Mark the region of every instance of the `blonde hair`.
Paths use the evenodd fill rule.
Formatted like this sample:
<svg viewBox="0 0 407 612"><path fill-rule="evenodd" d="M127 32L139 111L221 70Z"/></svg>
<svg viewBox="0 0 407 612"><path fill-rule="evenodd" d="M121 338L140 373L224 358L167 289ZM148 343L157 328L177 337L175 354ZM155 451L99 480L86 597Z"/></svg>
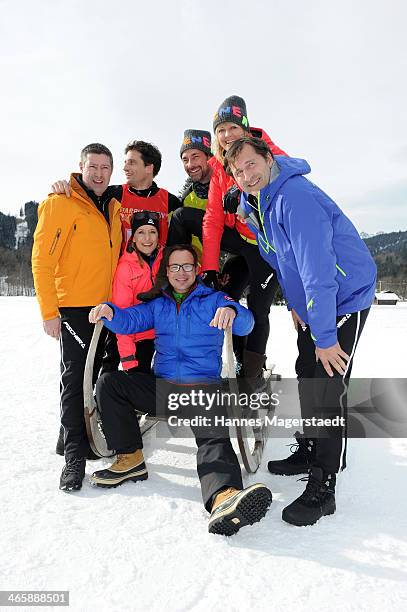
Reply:
<svg viewBox="0 0 407 612"><path fill-rule="evenodd" d="M218 128L223 124L221 123L216 127L212 144L212 150L213 154L219 162L223 165L225 160L226 150L221 145L218 138L217 134ZM248 137L252 137L250 130L248 131L242 128L247 138ZM222 122L227 123L228 121ZM243 126L238 126L241 127Z"/></svg>

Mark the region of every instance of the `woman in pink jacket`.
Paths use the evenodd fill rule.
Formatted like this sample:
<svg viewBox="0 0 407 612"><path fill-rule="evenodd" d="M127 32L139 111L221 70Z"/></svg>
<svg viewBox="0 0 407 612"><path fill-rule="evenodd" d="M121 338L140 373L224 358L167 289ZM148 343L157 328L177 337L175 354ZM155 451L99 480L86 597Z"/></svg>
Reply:
<svg viewBox="0 0 407 612"><path fill-rule="evenodd" d="M245 136L261 138L267 143L273 155L287 155L284 151L278 147L262 129L250 127L245 102L241 97L234 95L224 99L213 119L215 161L210 182L207 205L202 227L203 245L202 267L204 282L210 286L216 286L219 274L219 260L220 248L224 251L241 257L227 262L230 267L235 260L240 266L243 259L246 265L240 270L233 269L233 277L228 281L232 286L239 277L249 279L248 307L252 310L255 320L254 328L245 341L234 337L234 349L238 364L238 373L249 378L256 377L261 378L266 359L266 347L269 334L269 314L272 301L277 288L277 281L274 271L260 256L254 235L236 213L240 199L240 192L232 177L227 175L223 165L224 155L234 141ZM227 283L222 287L236 298L235 293Z"/></svg>
<svg viewBox="0 0 407 612"><path fill-rule="evenodd" d="M119 261L113 283L112 301L120 308L124 308L141 303L137 298L138 294L150 290L157 274L163 255L163 247L158 246L159 232L159 213L147 211L135 212L132 218L132 233L125 250ZM151 372L151 364L154 351L154 329L143 332L126 335L117 334L118 346L123 370L132 370L149 373Z"/></svg>

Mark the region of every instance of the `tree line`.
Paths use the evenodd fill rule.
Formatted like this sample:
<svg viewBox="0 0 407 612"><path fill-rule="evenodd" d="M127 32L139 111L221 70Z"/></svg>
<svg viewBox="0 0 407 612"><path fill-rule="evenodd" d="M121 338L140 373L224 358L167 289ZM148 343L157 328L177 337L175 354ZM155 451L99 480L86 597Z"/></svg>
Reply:
<svg viewBox="0 0 407 612"><path fill-rule="evenodd" d="M29 201L20 209L20 218L0 212L0 295L34 295L34 288L31 270L31 255L34 232L37 224L38 212L38 202ZM401 297L407 299L407 231L382 233L366 238L365 242L374 258L378 268L378 280L382 281L389 289L399 293ZM18 228L22 224L22 229Z"/></svg>

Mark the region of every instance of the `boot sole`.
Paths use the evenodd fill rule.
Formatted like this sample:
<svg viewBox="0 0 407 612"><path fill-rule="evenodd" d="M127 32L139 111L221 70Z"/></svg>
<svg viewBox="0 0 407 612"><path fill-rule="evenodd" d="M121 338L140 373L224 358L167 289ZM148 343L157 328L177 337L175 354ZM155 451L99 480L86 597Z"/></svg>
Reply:
<svg viewBox="0 0 407 612"><path fill-rule="evenodd" d="M82 483L79 485L63 486L61 487L60 485L59 489L65 492L77 491L81 489L82 487Z"/></svg>
<svg viewBox="0 0 407 612"><path fill-rule="evenodd" d="M223 511L223 513L213 518L212 522L210 521L208 529L210 533L221 535L230 536L238 532L242 527L253 524L261 520L267 512L272 502L272 494L265 486L259 485L254 485L243 496L236 500L235 504Z"/></svg>
<svg viewBox="0 0 407 612"><path fill-rule="evenodd" d="M115 488L125 482L131 481L134 482L143 481L148 479L148 473L146 469L142 472L128 475L123 475L116 478L108 479L103 479L96 477L92 475L90 480L92 484L102 488Z"/></svg>
<svg viewBox="0 0 407 612"><path fill-rule="evenodd" d="M268 463L268 470L271 474L285 476L299 475L304 474L308 474L312 466L299 468L296 470L290 470L290 471L282 469L283 470L279 470L275 468L270 468L270 466Z"/></svg>

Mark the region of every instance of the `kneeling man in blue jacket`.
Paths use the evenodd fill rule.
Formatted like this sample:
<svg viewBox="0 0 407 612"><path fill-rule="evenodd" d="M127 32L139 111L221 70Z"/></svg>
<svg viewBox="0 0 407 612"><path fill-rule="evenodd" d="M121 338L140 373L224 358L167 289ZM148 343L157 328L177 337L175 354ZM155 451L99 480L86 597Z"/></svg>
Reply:
<svg viewBox="0 0 407 612"><path fill-rule="evenodd" d="M311 171L305 160L272 155L266 143L261 140L243 138L233 143L227 153L226 160L229 170L243 192L238 212L255 234L261 255L276 272L298 333L298 358L296 362L302 418L340 416L344 427L326 428L313 437L297 434L296 451L287 459L268 462L270 473L285 475L309 473L306 489L302 495L283 510L282 518L289 523L300 526L314 524L320 517L335 513L335 495L336 473L345 467L346 437L346 391L356 347L373 300L376 282L376 266L366 246L353 225L331 198L303 176Z"/></svg>
<svg viewBox="0 0 407 612"><path fill-rule="evenodd" d="M115 372L103 374L97 383L96 396L101 410L108 449L117 450L116 462L107 469L95 472L92 476L93 483L100 486L113 487L127 481L144 480L148 477L142 450L143 444L136 411L156 415L157 377L181 386L201 383L207 387L220 381L224 330L230 326L237 335L247 335L253 327L254 321L252 313L224 294L207 287L197 279L198 258L192 246L184 245L167 248L165 258L168 283L159 296L149 302L121 310L113 304L101 304L92 309L88 319L95 324L100 318L111 331L121 334L131 334L155 328L155 345L154 374ZM265 515L272 500L271 492L265 485L257 483L243 490L240 466L226 429L219 435L205 436L202 431L193 429L197 446L197 468L205 508L210 512L209 532L227 535L235 534L240 528L258 521Z"/></svg>

